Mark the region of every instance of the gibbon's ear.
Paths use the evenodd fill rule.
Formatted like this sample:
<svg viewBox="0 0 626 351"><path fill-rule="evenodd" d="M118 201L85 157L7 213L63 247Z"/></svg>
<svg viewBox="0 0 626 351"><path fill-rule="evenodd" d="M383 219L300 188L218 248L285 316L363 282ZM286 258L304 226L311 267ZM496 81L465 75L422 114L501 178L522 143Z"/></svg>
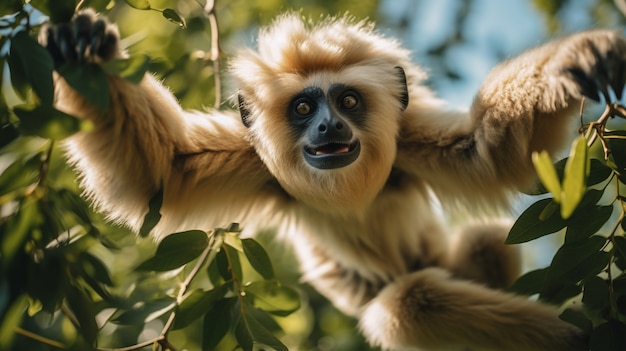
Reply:
<svg viewBox="0 0 626 351"><path fill-rule="evenodd" d="M247 108L245 104L245 100L243 98L241 94L238 94L238 106L241 118L243 124L248 128L251 126L251 122L253 122L249 120L250 115L250 111Z"/></svg>
<svg viewBox="0 0 626 351"><path fill-rule="evenodd" d="M402 84L403 88L403 90L399 98L400 101L402 105L402 111L403 111L407 108L409 101L409 96L408 92L407 81L405 72L403 68L399 66L395 66L396 74L400 80Z"/></svg>

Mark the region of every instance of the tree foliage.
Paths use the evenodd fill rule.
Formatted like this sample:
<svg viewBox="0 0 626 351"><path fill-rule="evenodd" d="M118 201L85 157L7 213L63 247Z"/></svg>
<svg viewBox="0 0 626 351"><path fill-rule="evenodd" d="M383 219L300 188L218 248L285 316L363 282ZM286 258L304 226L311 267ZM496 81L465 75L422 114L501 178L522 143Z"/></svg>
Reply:
<svg viewBox="0 0 626 351"><path fill-rule="evenodd" d="M53 60L36 41L36 32L46 18L56 23L69 21L76 10L77 0L8 0L0 2L0 129L0 349L68 350L155 349L251 350L259 345L279 350L305 342L282 337L287 333L302 333L317 346L346 329L351 339L332 341L337 348L365 349L362 339L355 339L354 321L338 314L322 299L302 286L298 291L281 281L285 268L274 266L263 246L253 239L240 239L238 226L173 233L157 245L145 238L160 219L161 193L150 201L139 238L96 215L79 195L74 176L62 157L58 142L71 135L90 128L90 124L53 108ZM592 350L626 350L626 244L625 233L626 132L623 124L610 124L611 117L624 117L624 110L618 103L608 103L605 112L580 127L584 133L574 143L569 157L553 165L548 155L538 154L533 158L544 186L536 194L542 197L520 215L507 240L513 245L560 233L564 240L549 266L523 275L512 289L520 293L539 296L540 300L566 306L561 318L590 333ZM222 104L219 70L222 54L216 38L215 9L196 1L136 0L83 0L80 4L117 17L121 31L137 32L137 26L154 28L154 33L130 46L130 58L101 65L84 64L59 67L58 74L102 111L108 108L106 75L115 74L135 83L150 69L170 86L185 108ZM218 3L228 20L220 22L221 38L234 37L246 27L266 23L275 12L286 8L281 2L236 0ZM356 17L374 17L379 1L309 1L295 0L288 3L293 8L306 7L307 14L352 12ZM553 32L563 20L560 14L569 1L532 1L545 13ZM440 57L449 47L464 40L461 25L452 36L428 53ZM596 0L593 14L600 19L606 0ZM462 21L472 8L468 1L455 16ZM294 327L302 317L308 319L296 332ZM301 307L303 289L309 304Z"/></svg>
<svg viewBox="0 0 626 351"><path fill-rule="evenodd" d="M530 295L538 294L540 300L566 307L561 315L562 319L575 325L590 334L590 350L622 350L626 348L626 247L624 235L626 208L626 190L624 174L626 170L626 133L622 130L608 129L607 124L610 118L626 118L626 109L618 103L608 101L604 111L598 120L582 125L580 130L585 132L573 142L570 156L554 164L543 154L533 154L533 160L544 188L537 193L548 195L530 206L518 219L511 230L507 239L507 244L518 244L556 233L564 233L564 240L548 267L531 271L519 278L511 289L517 292Z"/></svg>

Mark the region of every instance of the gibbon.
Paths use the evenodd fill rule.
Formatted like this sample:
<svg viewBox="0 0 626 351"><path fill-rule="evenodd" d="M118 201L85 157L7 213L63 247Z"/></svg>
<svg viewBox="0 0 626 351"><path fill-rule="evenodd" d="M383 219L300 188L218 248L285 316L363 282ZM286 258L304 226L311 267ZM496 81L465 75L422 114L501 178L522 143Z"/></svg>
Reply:
<svg viewBox="0 0 626 351"><path fill-rule="evenodd" d="M327 18L312 24L297 13L285 13L258 34L258 47L241 50L231 61L229 72L236 84L239 112L216 110L208 112L184 111L170 92L149 73L137 85L115 76L108 77L111 100L107 113L99 111L57 76L55 82L57 108L94 123L94 129L74 135L65 142L68 157L79 173L86 196L111 219L138 230L147 211L149 199L164 186L162 218L152 235L157 239L182 229L210 229L239 221L250 233L268 227L294 246L305 279L342 311L359 319L360 328L370 344L388 349L453 350L587 350L588 335L558 318L558 308L503 291L518 276L519 253L503 244L508 228L506 223L479 224L466 228L454 245L446 242L449 230L435 211L435 195L443 204L482 206L505 204L510 195L534 181L531 152L544 149L554 154L571 138L581 98L612 88L619 97L626 79L626 39L616 31L600 30L584 32L547 43L497 66L486 78L469 111L452 111L424 83L426 75L397 40L379 34L372 25L346 16ZM122 55L117 28L91 11L83 11L70 24L46 26L39 36L58 66L84 60L99 63Z"/></svg>

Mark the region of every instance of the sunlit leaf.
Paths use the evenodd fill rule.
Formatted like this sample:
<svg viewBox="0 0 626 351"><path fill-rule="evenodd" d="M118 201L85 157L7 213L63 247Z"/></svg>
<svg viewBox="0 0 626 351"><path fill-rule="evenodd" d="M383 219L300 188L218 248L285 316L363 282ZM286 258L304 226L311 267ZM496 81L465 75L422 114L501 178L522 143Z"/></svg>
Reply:
<svg viewBox="0 0 626 351"><path fill-rule="evenodd" d="M202 348L203 351L213 351L217 345L224 337L227 333L231 324L231 310L233 307L235 299L233 297L228 299L223 299L214 304L212 308L206 312L203 321Z"/></svg>
<svg viewBox="0 0 626 351"><path fill-rule="evenodd" d="M37 153L28 157L16 159L9 167L8 166L0 176L0 195L6 194L34 183L38 178L40 169L42 165L42 153Z"/></svg>
<svg viewBox="0 0 626 351"><path fill-rule="evenodd" d="M565 219L569 218L574 211L585 194L586 188L586 180L589 170L587 139L581 136L573 142L571 151L566 165L562 187L561 204L561 216Z"/></svg>
<svg viewBox="0 0 626 351"><path fill-rule="evenodd" d="M142 10L147 10L151 9L151 6L148 0L125 0L131 7Z"/></svg>
<svg viewBox="0 0 626 351"><path fill-rule="evenodd" d="M552 161L548 152L544 150L540 152L533 152L532 156L532 160L536 170L539 178L542 182L545 187L553 196L556 203L560 202L561 198L561 185Z"/></svg>
<svg viewBox="0 0 626 351"><path fill-rule="evenodd" d="M186 23L184 19L174 10L169 8L165 8L162 13L165 18L174 23L184 28L186 27Z"/></svg>
<svg viewBox="0 0 626 351"><path fill-rule="evenodd" d="M110 96L107 76L102 67L94 63L85 63L81 64L68 64L64 65L58 69L59 74L65 79L67 83L87 101L97 108L101 112L106 112L109 108Z"/></svg>
<svg viewBox="0 0 626 351"><path fill-rule="evenodd" d="M162 186L153 197L149 200L148 207L148 212L145 216L141 227L139 233L141 237L145 237L149 235L152 230L157 225L160 220L162 216L160 212L163 202L164 190Z"/></svg>
<svg viewBox="0 0 626 351"><path fill-rule="evenodd" d="M27 300L26 295L21 295L11 302L13 303L5 310L3 310L3 317L0 321L0 350L11 350L14 337L16 336L15 329L20 325L25 313L24 313L27 307Z"/></svg>
<svg viewBox="0 0 626 351"><path fill-rule="evenodd" d="M53 62L51 57L45 48L40 45L24 31L16 34L11 43L11 51L9 61L9 66L15 66L18 59L21 66L20 70L41 101L42 105L50 107L53 101L54 96L53 79L52 81ZM12 74L17 72L17 67L12 67ZM17 87L18 91L23 89L21 82Z"/></svg>
<svg viewBox="0 0 626 351"><path fill-rule="evenodd" d="M162 316L174 309L176 305L175 299L171 297L163 297L158 299L141 303L131 310L124 311L112 317L111 322L124 325L142 325Z"/></svg>
<svg viewBox="0 0 626 351"><path fill-rule="evenodd" d="M136 270L143 270L166 271L178 268L198 257L207 247L209 242L208 236L205 232L197 230L192 230L168 235L160 243L154 256L141 264Z"/></svg>
<svg viewBox="0 0 626 351"><path fill-rule="evenodd" d="M41 105L38 106L24 105L14 107L15 114L19 117L20 121L17 129L24 135L28 135L37 136L49 139L60 140L72 135L77 132L88 127L89 122L84 122L74 117L53 108Z"/></svg>
<svg viewBox="0 0 626 351"><path fill-rule="evenodd" d="M259 309L278 316L287 316L300 308L300 297L297 291L291 288L284 286L273 280L265 280L251 283L244 288L247 298L250 297L254 306Z"/></svg>
<svg viewBox="0 0 626 351"><path fill-rule="evenodd" d="M0 237L0 256L1 262L11 262L17 252L22 246L24 242L27 238L32 228L40 224L42 219L36 202L28 198L19 203L19 208L14 215L6 219L4 224L5 232Z"/></svg>
<svg viewBox="0 0 626 351"><path fill-rule="evenodd" d="M244 253L252 267L262 276L266 279L270 279L274 278L274 274L273 267L268 254L267 253L260 244L253 239L247 238L242 240L243 249Z"/></svg>
<svg viewBox="0 0 626 351"><path fill-rule="evenodd" d="M547 219L542 217L543 210L552 203L552 199L543 199L536 202L523 212L512 227L506 240L506 244L517 244L533 240L546 235L554 233L566 227L566 223L555 210Z"/></svg>
<svg viewBox="0 0 626 351"><path fill-rule="evenodd" d="M570 308L566 308L559 316L560 319L578 327L580 329L586 332L590 332L592 328L592 323L590 319L585 316L585 314L579 311Z"/></svg>

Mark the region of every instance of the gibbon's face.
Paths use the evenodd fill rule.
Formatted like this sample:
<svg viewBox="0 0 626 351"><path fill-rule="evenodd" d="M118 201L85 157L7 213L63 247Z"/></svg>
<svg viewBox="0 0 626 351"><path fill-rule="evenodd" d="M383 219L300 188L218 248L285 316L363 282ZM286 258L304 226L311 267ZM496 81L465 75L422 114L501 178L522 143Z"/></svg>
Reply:
<svg viewBox="0 0 626 351"><path fill-rule="evenodd" d="M305 21L299 14L291 13L277 19L275 23L260 33L257 50L249 49L242 51L231 62L231 72L239 87L239 105L243 123L249 128L248 137L260 157L283 188L293 197L320 210L339 213L370 204L385 185L396 156L396 140L402 114L408 103L407 83L403 68L408 68L412 82L417 82L416 68L410 61L410 55L396 41L377 34L369 24L348 18L329 18L316 25Z"/></svg>
<svg viewBox="0 0 626 351"><path fill-rule="evenodd" d="M367 114L367 107L360 93L353 88L340 83L333 83L326 91L317 86L309 86L295 96L289 104L287 113L290 127L303 141L302 154L305 161L312 167L319 169L334 169L348 166L358 159L361 151L361 143L352 130L351 125L363 126Z"/></svg>

